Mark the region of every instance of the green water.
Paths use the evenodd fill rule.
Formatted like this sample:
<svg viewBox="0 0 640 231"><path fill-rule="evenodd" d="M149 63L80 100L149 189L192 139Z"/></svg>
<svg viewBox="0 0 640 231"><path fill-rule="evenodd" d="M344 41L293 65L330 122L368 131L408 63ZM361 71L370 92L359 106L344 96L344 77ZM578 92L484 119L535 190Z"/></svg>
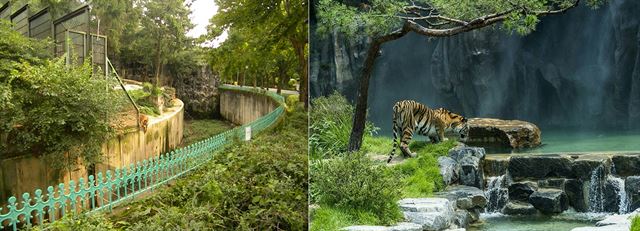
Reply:
<svg viewBox="0 0 640 231"><path fill-rule="evenodd" d="M598 214L578 213L566 212L562 214L554 216L543 216L539 215L533 216L508 216L500 214L482 214L480 218L481 222L472 225L466 230L471 231L533 231L567 231L577 227L589 226L593 226L597 220L601 219L602 215Z"/></svg>
<svg viewBox="0 0 640 231"><path fill-rule="evenodd" d="M513 150L512 153L555 153L578 152L631 152L635 151L640 152L640 132L624 132L570 131L552 131L542 129L542 146L537 148L529 149ZM504 153L504 150L486 150L491 153Z"/></svg>

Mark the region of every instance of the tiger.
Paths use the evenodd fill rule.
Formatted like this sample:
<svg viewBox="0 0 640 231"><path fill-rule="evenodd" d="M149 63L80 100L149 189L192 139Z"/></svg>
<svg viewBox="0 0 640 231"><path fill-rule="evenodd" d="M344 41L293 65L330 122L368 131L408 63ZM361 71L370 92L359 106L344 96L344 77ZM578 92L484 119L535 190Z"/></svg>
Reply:
<svg viewBox="0 0 640 231"><path fill-rule="evenodd" d="M445 132L454 132L458 134L461 142L467 141L469 128L465 117L451 112L444 108L432 109L422 104L412 100L404 100L396 103L393 107L393 147L389 157L387 163L391 162L398 144L398 133L402 132L400 142L400 149L405 156L413 157L418 156L409 149L409 143L412 138L414 131L421 135L428 136L432 143L438 143L447 140L444 136Z"/></svg>
<svg viewBox="0 0 640 231"><path fill-rule="evenodd" d="M140 128L142 131L146 133L148 126L149 119L147 115L141 114L140 113L139 119L140 123Z"/></svg>

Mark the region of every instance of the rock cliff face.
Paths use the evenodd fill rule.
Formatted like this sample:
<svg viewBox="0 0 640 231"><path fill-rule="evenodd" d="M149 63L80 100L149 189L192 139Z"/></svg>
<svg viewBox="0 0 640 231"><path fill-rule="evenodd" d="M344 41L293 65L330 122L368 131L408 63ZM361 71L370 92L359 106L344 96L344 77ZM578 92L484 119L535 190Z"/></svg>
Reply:
<svg viewBox="0 0 640 231"><path fill-rule="evenodd" d="M405 99L414 99L432 107L445 107L469 117L489 117L530 121L542 127L577 127L590 129L640 128L640 13L640 1L632 0L611 1L605 6L595 10L582 6L563 15L544 17L534 33L524 36L512 35L497 28L488 28L447 38L437 39L411 34L383 46L382 55L377 61L369 92L370 119L386 133L391 133L391 108L395 102ZM357 80L366 49L366 40L350 41L336 34L323 37L313 36L311 43L311 96L327 95L336 89L354 100L357 93Z"/></svg>
<svg viewBox="0 0 640 231"><path fill-rule="evenodd" d="M174 83L177 97L182 100L185 104L186 117L195 118L209 118L220 117L219 105L218 100L219 100L217 87L219 83L219 79L211 71L206 65L199 68L194 68L194 72L187 76L178 76Z"/></svg>

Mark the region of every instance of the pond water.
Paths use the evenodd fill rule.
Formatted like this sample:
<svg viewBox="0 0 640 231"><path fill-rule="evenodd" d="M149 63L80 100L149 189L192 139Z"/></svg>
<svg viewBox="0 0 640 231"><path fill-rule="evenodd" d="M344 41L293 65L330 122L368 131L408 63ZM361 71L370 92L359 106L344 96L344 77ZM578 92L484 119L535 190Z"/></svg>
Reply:
<svg viewBox="0 0 640 231"><path fill-rule="evenodd" d="M506 230L513 231L567 231L577 227L592 226L605 215L604 214L582 213L568 211L555 216L544 216L540 215L532 216L508 216L497 213L483 213L480 217L481 222L472 225L466 230L471 231L502 231Z"/></svg>
<svg viewBox="0 0 640 231"><path fill-rule="evenodd" d="M542 129L542 141L543 145L537 148L517 150L512 151L512 153L551 153L574 152L608 152L612 151L621 152L629 152L636 151L640 152L640 132L593 131L549 130ZM506 150L492 150L488 149L487 153L504 153Z"/></svg>

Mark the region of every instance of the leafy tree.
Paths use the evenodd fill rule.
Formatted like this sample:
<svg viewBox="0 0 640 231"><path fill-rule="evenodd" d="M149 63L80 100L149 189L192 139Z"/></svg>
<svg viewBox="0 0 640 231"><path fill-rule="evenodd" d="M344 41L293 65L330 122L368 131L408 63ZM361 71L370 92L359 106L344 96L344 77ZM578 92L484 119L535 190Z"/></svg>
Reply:
<svg viewBox="0 0 640 231"><path fill-rule="evenodd" d="M307 91L308 72L307 68L308 46L307 19L308 9L306 0L270 0L266 1L252 0L240 2L231 0L214 0L219 8L218 13L212 19L209 28L211 37L216 37L224 32L245 34L244 38L249 38L246 44L254 48L255 59L248 57L245 61L257 65L251 67L265 67L264 64L275 59L285 60L281 52L290 49L297 59L298 73L301 82L300 95L304 100L306 106L308 102ZM289 49L282 46L282 41L287 41ZM237 72L238 65L233 65Z"/></svg>
<svg viewBox="0 0 640 231"><path fill-rule="evenodd" d="M384 43L401 38L410 32L429 37L446 37L498 24L508 31L514 31L522 35L532 32L542 16L560 14L579 5L580 0L461 0L457 1L439 0L319 0L317 5L318 25L317 33L321 35L333 30L341 32L351 37L363 37L368 39L369 44L366 57L361 71L360 84L349 143L349 151L360 150L365 127L369 81L374 68L376 58L380 55L380 48ZM605 0L587 0L587 4L593 7L599 6Z"/></svg>

